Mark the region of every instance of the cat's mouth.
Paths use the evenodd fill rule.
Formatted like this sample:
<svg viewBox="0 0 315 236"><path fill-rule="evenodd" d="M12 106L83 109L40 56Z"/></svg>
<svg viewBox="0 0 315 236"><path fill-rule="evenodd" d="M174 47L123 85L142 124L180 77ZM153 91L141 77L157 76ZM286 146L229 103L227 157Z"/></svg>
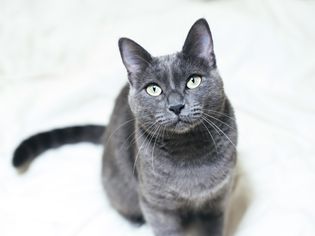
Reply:
<svg viewBox="0 0 315 236"><path fill-rule="evenodd" d="M193 122L187 117L182 116L178 116L178 117L174 119L171 125L174 131L177 132L181 133L182 132L186 132L193 127Z"/></svg>
<svg viewBox="0 0 315 236"><path fill-rule="evenodd" d="M189 120L186 118L187 119L180 117L178 117L177 124L182 124L180 123L186 124L190 124L188 125L192 124L191 120Z"/></svg>
<svg viewBox="0 0 315 236"><path fill-rule="evenodd" d="M179 118L177 122L175 123L175 127L191 126L189 125L191 124L187 121L183 120Z"/></svg>
<svg viewBox="0 0 315 236"><path fill-rule="evenodd" d="M174 116L171 118L166 119L161 122L161 125L165 127L168 130L178 133L184 133L188 131L200 123L199 119L197 117L193 117L181 115L177 116Z"/></svg>

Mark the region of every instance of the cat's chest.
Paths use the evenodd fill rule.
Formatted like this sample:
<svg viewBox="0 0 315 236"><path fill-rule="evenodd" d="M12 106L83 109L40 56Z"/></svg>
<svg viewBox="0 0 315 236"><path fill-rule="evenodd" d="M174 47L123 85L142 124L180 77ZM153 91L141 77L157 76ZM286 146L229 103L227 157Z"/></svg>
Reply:
<svg viewBox="0 0 315 236"><path fill-rule="evenodd" d="M163 205L169 203L170 207L178 207L190 205L199 206L212 199L221 191L224 190L230 181L230 172L233 166L233 161L229 157L227 152L221 153L219 147L216 148L211 142L206 141L201 137L196 137L190 138L184 138L175 142L168 142L164 139L162 143L152 141L152 145L149 144L138 152L139 164L139 176L141 191L153 202Z"/></svg>
<svg viewBox="0 0 315 236"><path fill-rule="evenodd" d="M141 183L144 187L143 189L148 198L154 202L166 205L168 204L172 207L179 208L188 205L197 208L210 201L227 188L231 180L230 170L221 163L208 163L207 165L193 166L170 165L164 163L162 164L156 161L155 166L145 166L146 170L142 174Z"/></svg>

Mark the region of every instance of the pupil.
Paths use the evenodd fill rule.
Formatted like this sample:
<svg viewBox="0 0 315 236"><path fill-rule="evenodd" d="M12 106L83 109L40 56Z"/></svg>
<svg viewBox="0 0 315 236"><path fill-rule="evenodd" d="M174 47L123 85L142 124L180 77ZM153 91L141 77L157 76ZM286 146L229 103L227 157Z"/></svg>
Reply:
<svg viewBox="0 0 315 236"><path fill-rule="evenodd" d="M156 87L154 85L153 90L153 92L156 92Z"/></svg>
<svg viewBox="0 0 315 236"><path fill-rule="evenodd" d="M195 79L193 77L192 79L192 83L195 83Z"/></svg>

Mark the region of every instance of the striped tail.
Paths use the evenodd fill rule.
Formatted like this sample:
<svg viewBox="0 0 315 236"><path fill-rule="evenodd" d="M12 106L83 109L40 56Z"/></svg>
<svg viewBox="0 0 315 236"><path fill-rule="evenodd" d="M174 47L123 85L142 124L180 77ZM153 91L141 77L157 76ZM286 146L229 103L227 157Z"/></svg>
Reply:
<svg viewBox="0 0 315 236"><path fill-rule="evenodd" d="M20 167L26 164L31 162L34 158L49 149L57 148L63 145L69 144L73 144L81 142L90 142L96 144L100 144L102 141L102 137L105 131L106 126L92 125L86 125L82 126L76 126L56 129L36 134L24 140L15 150L12 163L14 167Z"/></svg>

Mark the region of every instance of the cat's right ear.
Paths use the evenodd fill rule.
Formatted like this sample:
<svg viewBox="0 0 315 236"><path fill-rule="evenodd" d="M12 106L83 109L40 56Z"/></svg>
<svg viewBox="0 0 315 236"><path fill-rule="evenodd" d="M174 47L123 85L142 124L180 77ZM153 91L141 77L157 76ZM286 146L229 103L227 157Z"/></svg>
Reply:
<svg viewBox="0 0 315 236"><path fill-rule="evenodd" d="M152 56L143 48L138 44L132 40L127 38L120 38L118 43L121 56L123 63L125 66L127 70L130 75L136 74L141 72L148 66L149 66L152 60Z"/></svg>

